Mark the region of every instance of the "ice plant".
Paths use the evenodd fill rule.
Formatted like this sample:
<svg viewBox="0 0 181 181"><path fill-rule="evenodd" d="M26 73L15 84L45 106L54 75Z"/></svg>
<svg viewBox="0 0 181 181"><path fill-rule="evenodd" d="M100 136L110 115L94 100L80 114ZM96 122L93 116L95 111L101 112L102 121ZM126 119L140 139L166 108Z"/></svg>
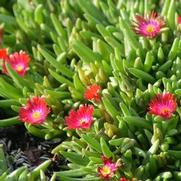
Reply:
<svg viewBox="0 0 181 181"><path fill-rule="evenodd" d="M170 93L165 93L161 94L158 94L153 98L149 104L149 113L151 114L158 115L165 119L169 119L175 111L177 106L176 99L175 101L174 95L173 95Z"/></svg>
<svg viewBox="0 0 181 181"><path fill-rule="evenodd" d="M94 101L95 100L97 102L99 102L101 98L100 95L101 87L99 85L95 84L94 84L90 86L86 89L86 90L84 94L84 97L85 99Z"/></svg>
<svg viewBox="0 0 181 181"><path fill-rule="evenodd" d="M4 61L3 69L3 73L4 73L8 74L6 66L6 64L9 64L13 70L17 72L20 76L24 76L27 71L29 67L29 64L30 60L29 55L25 52L21 50L20 52L14 52L14 53L9 55L8 59Z"/></svg>
<svg viewBox="0 0 181 181"><path fill-rule="evenodd" d="M102 156L103 164L103 166L98 168L98 172L101 178L107 180L108 180L113 177L118 168L117 164L113 162L111 158L109 158L109 159L104 156Z"/></svg>
<svg viewBox="0 0 181 181"><path fill-rule="evenodd" d="M66 125L68 126L68 129L81 129L81 128L85 129L89 129L91 126L93 122L93 115L94 107L91 105L82 105L82 107L81 105L77 111L73 110L70 111L68 116L66 117L65 118Z"/></svg>
<svg viewBox="0 0 181 181"><path fill-rule="evenodd" d="M41 124L46 120L48 113L49 115L50 109L47 105L46 101L44 97L39 97L35 96L28 100L26 105L20 108L19 115L20 120L23 122L34 124Z"/></svg>
<svg viewBox="0 0 181 181"><path fill-rule="evenodd" d="M160 32L161 29L165 24L164 20L159 16L158 15L156 12L151 12L151 14L146 17L140 16L142 15L137 15L135 16L135 20L133 26L133 30L139 35L144 37L153 38L157 37Z"/></svg>

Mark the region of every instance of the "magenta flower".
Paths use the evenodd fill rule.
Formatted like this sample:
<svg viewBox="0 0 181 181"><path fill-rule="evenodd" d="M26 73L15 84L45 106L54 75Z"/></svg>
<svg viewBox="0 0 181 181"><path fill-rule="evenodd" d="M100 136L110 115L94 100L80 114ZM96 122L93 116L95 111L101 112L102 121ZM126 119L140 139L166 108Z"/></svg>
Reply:
<svg viewBox="0 0 181 181"><path fill-rule="evenodd" d="M8 74L6 66L6 63L10 65L13 70L17 72L20 76L24 76L29 67L29 64L30 60L29 55L24 52L25 51L19 51L21 52L16 52L12 54L9 55L7 60L4 60L3 69L2 68L3 73Z"/></svg>
<svg viewBox="0 0 181 181"><path fill-rule="evenodd" d="M67 117L65 117L66 126L67 124L68 128L69 129L82 129L80 128L86 129L90 128L93 122L93 115L94 107L91 105L82 105L82 107L81 105L77 111L73 110L72 109Z"/></svg>
<svg viewBox="0 0 181 181"><path fill-rule="evenodd" d="M84 98L88 100L96 100L94 101L99 102L101 98L100 95L101 87L99 85L95 84L94 84L90 86L89 86L85 92L84 94Z"/></svg>
<svg viewBox="0 0 181 181"><path fill-rule="evenodd" d="M175 101L174 95L173 95L169 93L165 93L161 94L158 94L153 98L149 104L149 113L151 114L158 115L165 119L169 119L175 111L177 106L176 99Z"/></svg>
<svg viewBox="0 0 181 181"><path fill-rule="evenodd" d="M162 20L160 16L157 16L159 15L155 12L153 12L147 17L146 18L140 15L136 15L135 18L135 20L133 26L133 30L139 35L144 37L153 38L157 37L160 32L161 28L164 27L165 23L163 19Z"/></svg>
<svg viewBox="0 0 181 181"><path fill-rule="evenodd" d="M107 180L108 180L113 177L118 168L117 164L112 161L112 159L109 159L104 156L102 158L103 162L103 166L98 168L98 172L101 178Z"/></svg>
<svg viewBox="0 0 181 181"><path fill-rule="evenodd" d="M34 124L41 124L45 121L48 114L49 114L50 110L47 105L46 101L44 97L37 97L35 96L28 100L26 105L20 108L19 115L20 120L23 122Z"/></svg>

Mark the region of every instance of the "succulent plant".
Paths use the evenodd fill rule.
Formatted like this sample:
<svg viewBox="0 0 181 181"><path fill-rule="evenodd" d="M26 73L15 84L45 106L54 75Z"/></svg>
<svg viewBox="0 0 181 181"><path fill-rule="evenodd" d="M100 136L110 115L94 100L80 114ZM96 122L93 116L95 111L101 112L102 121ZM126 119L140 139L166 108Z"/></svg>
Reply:
<svg viewBox="0 0 181 181"><path fill-rule="evenodd" d="M67 165L62 166L62 170L53 173L51 180L73 181L120 180L124 178L130 180L181 180L180 166L181 162L180 135L181 126L180 121L181 112L180 107L181 90L180 75L181 57L180 24L179 17L181 2L173 0L158 1L154 0L121 0L117 1L111 0L100 1L82 0L63 0L59 2L51 0L44 1L40 0L24 1L12 1L5 5L5 1L1 3L4 8L0 9L0 19L2 23L2 40L1 47L9 49L9 57L22 50L30 56L30 65L25 75L20 76L16 70L6 59L2 57L2 70L4 63L8 72L0 75L0 106L9 118L0 120L0 127L6 127L24 122L28 132L36 136L46 139L62 138L62 142L52 150L52 154L64 157L67 161ZM52 161L48 160L27 175L29 171L23 167L11 173L3 173L7 169L5 165L0 170L0 180L9 179L13 174L17 176L16 180L21 178L46 180L44 172ZM34 111L34 107L29 106L35 97L43 97L47 110L43 120L38 121L43 109L33 112L29 111L25 119L21 119L20 110L25 109ZM5 159L0 149L0 162L5 163ZM36 125L28 116L37 120Z"/></svg>

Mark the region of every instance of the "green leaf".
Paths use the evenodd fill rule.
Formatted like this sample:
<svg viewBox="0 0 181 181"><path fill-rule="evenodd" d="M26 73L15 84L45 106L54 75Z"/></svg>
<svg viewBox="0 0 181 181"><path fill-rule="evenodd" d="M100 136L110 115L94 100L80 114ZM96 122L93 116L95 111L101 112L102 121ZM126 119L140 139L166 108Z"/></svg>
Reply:
<svg viewBox="0 0 181 181"><path fill-rule="evenodd" d="M62 36L65 40L67 36L66 32L61 24L61 23L58 19L55 14L52 13L50 16L53 24L55 28L55 29L59 36Z"/></svg>
<svg viewBox="0 0 181 181"><path fill-rule="evenodd" d="M1 77L0 78L0 94L2 93L3 95L9 98L16 99L20 98L21 97L21 93L19 89L15 88L10 84L7 82Z"/></svg>
<svg viewBox="0 0 181 181"><path fill-rule="evenodd" d="M80 80L79 76L77 75L79 74L74 74L73 79L75 88L78 90L81 90L79 91L83 93L85 89L81 81Z"/></svg>
<svg viewBox="0 0 181 181"><path fill-rule="evenodd" d="M20 175L18 179L18 181L28 181L28 170L24 170Z"/></svg>
<svg viewBox="0 0 181 181"><path fill-rule="evenodd" d="M132 48L134 48L136 51L140 46L140 44L136 39L132 31L131 31L130 27L127 22L127 20L122 18L119 18L119 24L122 31L125 37L130 44Z"/></svg>
<svg viewBox="0 0 181 181"><path fill-rule="evenodd" d="M97 24L96 27L99 32L102 36L103 37L111 37L112 36L110 32L101 24Z"/></svg>
<svg viewBox="0 0 181 181"><path fill-rule="evenodd" d="M155 154L157 151L159 147L160 141L158 140L156 140L153 144L148 151L148 153Z"/></svg>
<svg viewBox="0 0 181 181"><path fill-rule="evenodd" d="M2 175L7 169L7 165L5 155L4 156L3 144L0 144L0 175Z"/></svg>
<svg viewBox="0 0 181 181"><path fill-rule="evenodd" d="M168 152L169 156L174 157L178 159L181 159L181 151L179 150L168 150Z"/></svg>
<svg viewBox="0 0 181 181"><path fill-rule="evenodd" d="M2 176L1 174L0 177L0 181L4 181L6 178L8 174L6 173L8 172L3 172Z"/></svg>
<svg viewBox="0 0 181 181"><path fill-rule="evenodd" d="M78 56L84 61L87 63L94 62L97 60L97 61L101 61L102 59L101 55L92 51L92 50L81 42L77 40L73 45L73 49Z"/></svg>
<svg viewBox="0 0 181 181"><path fill-rule="evenodd" d="M43 49L39 46L38 45L38 49L40 52L49 63L58 70L64 75L68 77L68 78L72 78L74 74L71 70L64 65L63 65L50 55L47 51Z"/></svg>
<svg viewBox="0 0 181 181"><path fill-rule="evenodd" d="M154 77L153 77L149 74L141 70L134 68L128 68L129 72L134 75L134 76L143 80L145 80L143 81L150 83L148 82L154 83L155 81Z"/></svg>
<svg viewBox="0 0 181 181"><path fill-rule="evenodd" d="M150 123L146 120L143 118L135 116L125 116L124 118L123 116L124 122L125 120L128 124L129 125L139 128L145 128L150 130L151 129L152 129L151 123ZM118 119L123 119L119 116L117 116Z"/></svg>
<svg viewBox="0 0 181 181"><path fill-rule="evenodd" d="M33 170L32 171L30 174L31 174L31 177L36 178L39 176L41 170L44 171L48 168L46 167L49 167L52 162L51 160L47 160L45 161L38 166Z"/></svg>
<svg viewBox="0 0 181 181"><path fill-rule="evenodd" d="M21 124L23 123L19 120L18 116L15 116L15 117L3 119L0 120L0 127L7 127L15 125Z"/></svg>
<svg viewBox="0 0 181 181"><path fill-rule="evenodd" d="M89 159L85 157L82 156L84 155L80 155L74 152L69 152L61 151L61 154L67 159L71 162L79 165L84 165L85 166L89 163Z"/></svg>
<svg viewBox="0 0 181 181"><path fill-rule="evenodd" d="M39 25L43 23L44 18L43 11L44 9L43 4L38 4L38 5L35 10L34 13L34 18L35 22L39 24Z"/></svg>
<svg viewBox="0 0 181 181"><path fill-rule="evenodd" d="M63 84L64 83L66 83L68 86L73 87L74 87L74 85L71 81L64 77L60 75L54 71L50 69L49 70L50 74L58 81Z"/></svg>
<svg viewBox="0 0 181 181"><path fill-rule="evenodd" d="M47 132L43 129L41 129L33 125L26 123L25 122L25 126L29 133L31 133L31 134L36 136L40 138L44 138L46 133ZM47 131L48 133L48 130Z"/></svg>
<svg viewBox="0 0 181 181"><path fill-rule="evenodd" d="M25 166L21 166L23 167L20 167L12 172L6 177L6 181L11 181L18 180L18 178L23 171L27 169Z"/></svg>
<svg viewBox="0 0 181 181"><path fill-rule="evenodd" d="M144 64L144 70L145 72L149 72L151 70L153 61L154 61L154 58L152 52L147 52Z"/></svg>
<svg viewBox="0 0 181 181"><path fill-rule="evenodd" d="M0 107L5 108L9 107L13 105L19 105L19 104L18 100L14 99L7 99L3 100L0 100Z"/></svg>
<svg viewBox="0 0 181 181"><path fill-rule="evenodd" d="M113 159L114 155L112 152L104 139L104 137L103 139L101 136L100 141L102 152L104 155L105 156L108 158L111 158L112 157Z"/></svg>
<svg viewBox="0 0 181 181"><path fill-rule="evenodd" d="M170 0L170 4L168 10L167 17L168 23L171 29L174 30L175 28L175 15L176 9L175 0Z"/></svg>
<svg viewBox="0 0 181 181"><path fill-rule="evenodd" d="M175 91L175 95L176 94L180 96L181 96L181 89L176 89Z"/></svg>
<svg viewBox="0 0 181 181"><path fill-rule="evenodd" d="M85 0L87 1L83 0L78 0L78 3L80 7L86 14L91 16L98 20L99 21L104 24L107 24L107 21L104 15L105 14L101 14L103 13L97 9L90 0Z"/></svg>
<svg viewBox="0 0 181 181"><path fill-rule="evenodd" d="M57 99L61 98L62 99L66 98L70 98L70 93L65 91L61 91L49 90L45 90L45 93L48 94L54 98Z"/></svg>
<svg viewBox="0 0 181 181"><path fill-rule="evenodd" d="M165 72L167 72L170 68L172 66L172 62L173 61L169 60L163 64L159 67L158 71Z"/></svg>
<svg viewBox="0 0 181 181"><path fill-rule="evenodd" d="M70 177L68 176L73 177L79 177L86 176L89 172L83 169L84 168L78 168L80 169L69 170L65 171L55 172L56 176L65 176Z"/></svg>
<svg viewBox="0 0 181 181"><path fill-rule="evenodd" d="M88 145L89 145L98 152L101 153L102 153L101 145L100 144L96 139L91 137L92 136L87 135L83 134L85 135L82 135L82 137Z"/></svg>
<svg viewBox="0 0 181 181"><path fill-rule="evenodd" d="M113 105L108 97L104 96L102 99L104 105L108 113L114 118L116 118L117 115L119 115L119 113L115 107Z"/></svg>
<svg viewBox="0 0 181 181"><path fill-rule="evenodd" d="M171 1L169 0L165 0L165 3L164 1L163 6L161 14L162 16L166 16L167 15L170 4Z"/></svg>
<svg viewBox="0 0 181 181"><path fill-rule="evenodd" d="M98 177L89 177L85 178L87 177L81 178L76 178L68 177L61 175L59 175L59 179L62 181L100 181L100 178Z"/></svg>
<svg viewBox="0 0 181 181"><path fill-rule="evenodd" d="M16 19L12 16L1 14L0 15L0 21L5 23L13 25L13 26L16 25Z"/></svg>
<svg viewBox="0 0 181 181"><path fill-rule="evenodd" d="M119 49L120 53L123 54L124 54L124 46L115 39L112 37L105 37L105 39L107 42L107 43L111 44L109 45L113 47L111 48L115 48L114 49L116 48Z"/></svg>
<svg viewBox="0 0 181 181"><path fill-rule="evenodd" d="M120 104L120 107L122 111L124 116L131 116L131 114L127 106L126 107L126 103L125 105L122 101Z"/></svg>
<svg viewBox="0 0 181 181"><path fill-rule="evenodd" d="M176 59L176 57L178 54L180 50L179 51L179 47L180 39L179 38L175 38L173 42L172 46L168 55L168 59L173 60L175 57Z"/></svg>

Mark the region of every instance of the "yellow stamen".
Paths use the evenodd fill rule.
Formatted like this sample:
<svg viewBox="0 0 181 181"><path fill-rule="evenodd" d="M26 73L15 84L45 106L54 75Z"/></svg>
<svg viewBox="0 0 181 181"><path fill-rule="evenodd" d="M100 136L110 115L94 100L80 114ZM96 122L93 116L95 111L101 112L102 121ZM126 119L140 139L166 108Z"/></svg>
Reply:
<svg viewBox="0 0 181 181"><path fill-rule="evenodd" d="M161 109L161 113L164 114L169 113L171 111L166 107L165 107Z"/></svg>
<svg viewBox="0 0 181 181"><path fill-rule="evenodd" d="M110 174L111 172L110 168L107 166L105 166L103 167L101 173L102 171L102 175L106 175L105 176Z"/></svg>
<svg viewBox="0 0 181 181"><path fill-rule="evenodd" d="M21 64L18 64L16 67L17 72L18 71L22 71L24 68L25 67Z"/></svg>
<svg viewBox="0 0 181 181"><path fill-rule="evenodd" d="M81 119L80 121L80 125L82 125L87 122L86 121L85 119Z"/></svg>
<svg viewBox="0 0 181 181"><path fill-rule="evenodd" d="M40 112L38 111L36 111L32 113L32 117L35 119L39 119L41 116Z"/></svg>
<svg viewBox="0 0 181 181"><path fill-rule="evenodd" d="M153 25L149 24L148 26L147 24L146 31L149 33L151 33L155 31L155 27Z"/></svg>

